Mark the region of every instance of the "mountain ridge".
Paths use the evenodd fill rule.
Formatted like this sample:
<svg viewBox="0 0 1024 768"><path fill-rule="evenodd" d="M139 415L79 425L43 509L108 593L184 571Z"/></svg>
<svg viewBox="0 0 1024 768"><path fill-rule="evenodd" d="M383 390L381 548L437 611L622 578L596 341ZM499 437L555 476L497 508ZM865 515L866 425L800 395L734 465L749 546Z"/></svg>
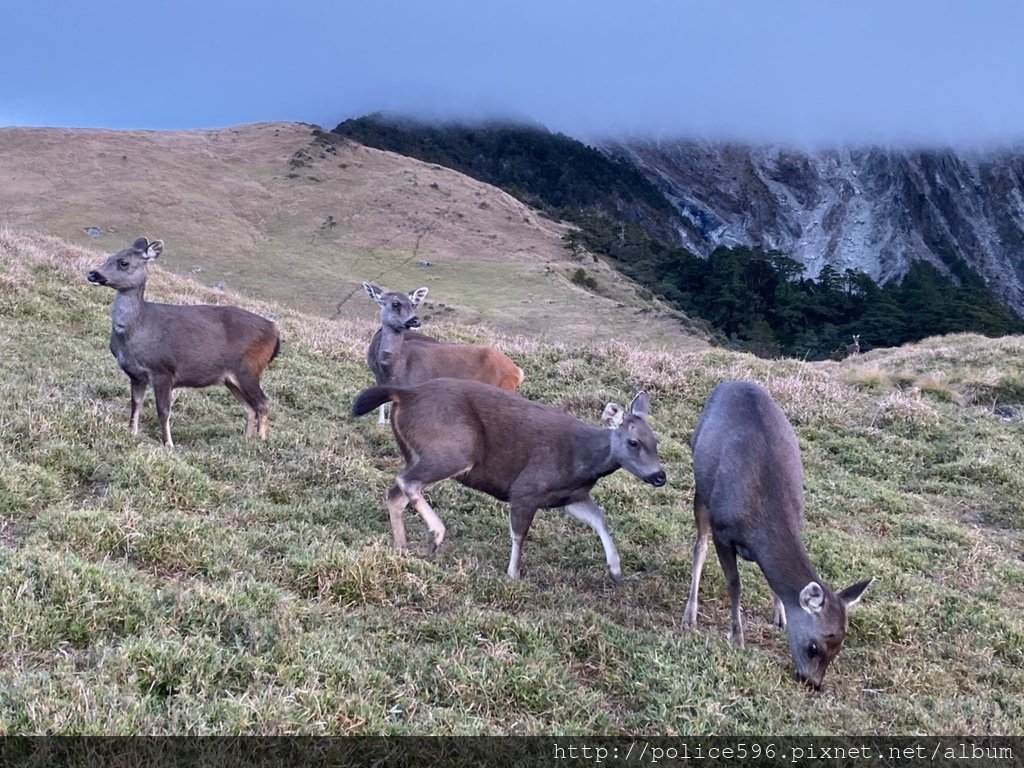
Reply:
<svg viewBox="0 0 1024 768"><path fill-rule="evenodd" d="M777 146L686 140L605 142L600 147L612 156L629 158L661 189L687 222L677 229L677 244L704 256L720 246L744 246L781 252L801 262L813 277L827 264L838 270L861 270L880 283L901 279L914 261L926 261L961 283L973 270L1002 302L1020 314L1024 309L1024 151L1008 147L969 150L871 147L805 150Z"/></svg>

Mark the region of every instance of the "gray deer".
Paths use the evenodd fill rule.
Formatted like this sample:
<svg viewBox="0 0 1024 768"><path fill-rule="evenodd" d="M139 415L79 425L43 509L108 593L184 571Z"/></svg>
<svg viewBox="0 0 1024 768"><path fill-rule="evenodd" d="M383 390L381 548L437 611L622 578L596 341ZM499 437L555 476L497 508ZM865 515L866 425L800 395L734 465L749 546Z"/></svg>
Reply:
<svg viewBox="0 0 1024 768"><path fill-rule="evenodd" d="M446 343L413 331L422 325L414 310L426 297L429 289L422 287L409 294L386 290L365 281L363 287L368 296L380 307L381 327L372 338L367 351L367 363L378 385L410 386L441 377L477 380L508 390L515 390L523 380L523 372L512 360L495 348L483 345ZM380 406L378 424L386 424L385 406Z"/></svg>
<svg viewBox="0 0 1024 768"><path fill-rule="evenodd" d="M860 346L859 341L860 337L859 333L852 336L853 340L851 344L846 345L846 356L856 356L860 354Z"/></svg>
<svg viewBox="0 0 1024 768"><path fill-rule="evenodd" d="M556 408L529 401L518 394L475 381L440 378L412 387L378 386L358 394L351 412L358 417L388 401L393 402L392 430L407 464L386 497L395 546L404 550L406 545L403 511L411 501L432 534L431 551L435 551L445 537L445 526L422 494L429 485L450 478L510 504L511 553L507 573L512 580L519 577L523 542L538 509L560 507L592 528L602 540L610 576L617 584L621 579L620 561L601 509L589 494L596 481L622 467L656 488L664 485L667 479L658 459L656 438L647 422L648 398L642 392L633 399L628 412L611 402L601 416L606 428L593 427Z"/></svg>
<svg viewBox="0 0 1024 768"><path fill-rule="evenodd" d="M815 571L800 536L804 509L802 464L795 431L767 390L752 382L732 381L719 384L709 396L692 437L693 465L695 478L694 511L697 533L693 554L692 582L682 621L687 628L696 625L699 585L710 533L728 584L732 617L731 643L740 648L745 644L740 608L740 579L736 556L758 563L773 592L775 624L786 629L797 678L819 690L828 665L841 649L848 627L848 608L858 601L872 580L864 580L835 594L825 586Z"/></svg>
<svg viewBox="0 0 1024 768"><path fill-rule="evenodd" d="M173 448L169 422L172 390L179 387L198 388L223 384L246 409L245 437L251 437L257 432L265 439L268 426L268 400L258 383L263 371L278 353L280 345L278 329L274 322L237 307L204 305L184 306L147 302L144 297L149 263L163 252L163 241L138 238L128 247L108 257L103 265L87 273L90 283L114 288L117 292L112 308L111 352L131 382L131 406L130 427L133 435L138 433L140 412L147 386L152 383L164 444Z"/></svg>

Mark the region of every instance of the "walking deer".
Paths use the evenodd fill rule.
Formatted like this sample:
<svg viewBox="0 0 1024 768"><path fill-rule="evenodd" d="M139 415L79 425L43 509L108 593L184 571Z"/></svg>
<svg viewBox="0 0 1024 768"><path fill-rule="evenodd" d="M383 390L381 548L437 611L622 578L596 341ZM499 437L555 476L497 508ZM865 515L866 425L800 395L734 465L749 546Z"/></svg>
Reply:
<svg viewBox="0 0 1024 768"><path fill-rule="evenodd" d="M114 288L117 292L111 311L112 325L110 348L120 367L129 376L131 387L131 434L138 434L140 413L147 386L152 383L164 444L173 448L169 422L172 390L179 387L197 388L224 384L247 411L245 437L251 437L257 432L265 439L268 426L268 400L258 383L263 371L279 351L280 341L276 323L237 307L204 305L182 306L148 302L144 297L149 263L162 255L163 241L139 238L128 247L108 257L103 265L87 273L90 283Z"/></svg>
<svg viewBox="0 0 1024 768"><path fill-rule="evenodd" d="M371 340L367 353L367 363L378 385L412 386L434 378L445 377L480 381L508 390L515 390L523 380L523 371L500 351L490 346L448 343L411 331L422 324L414 311L427 295L429 289L422 287L410 294L385 290L364 281L363 286L368 296L380 306L381 326ZM379 410L378 424L387 424L384 405Z"/></svg>
<svg viewBox="0 0 1024 768"><path fill-rule="evenodd" d="M657 441L647 421L648 397L640 392L627 410L611 402L601 415L605 428L593 427L556 408L530 401L517 394L475 381L440 378L412 387L379 386L363 391L356 399L351 413L358 417L388 401L393 402L392 430L407 464L386 497L395 546L403 551L406 547L403 511L411 501L432 535L430 550L435 551L445 537L445 526L422 494L429 485L450 478L510 504L511 553L507 573L512 580L519 577L523 543L538 509L564 507L569 514L591 527L602 540L610 576L617 584L621 579L620 561L603 513L589 493L598 480L622 467L656 488L665 484L666 477L657 456Z"/></svg>
<svg viewBox="0 0 1024 768"><path fill-rule="evenodd" d="M846 345L846 356L855 356L860 354L860 346L859 341L860 337L859 333L852 336L853 340L851 344Z"/></svg>
<svg viewBox="0 0 1024 768"><path fill-rule="evenodd" d="M751 382L733 381L718 384L707 401L691 441L695 479L694 510L697 534L693 552L692 582L682 621L687 628L696 625L699 584L710 533L728 585L732 619L731 642L738 647L744 647L737 555L757 563L773 591L774 623L786 629L797 678L819 690L828 665L840 651L848 629L848 608L858 602L871 580L862 581L835 594L823 584L812 565L800 536L803 519L803 472L796 434L784 414L765 389Z"/></svg>

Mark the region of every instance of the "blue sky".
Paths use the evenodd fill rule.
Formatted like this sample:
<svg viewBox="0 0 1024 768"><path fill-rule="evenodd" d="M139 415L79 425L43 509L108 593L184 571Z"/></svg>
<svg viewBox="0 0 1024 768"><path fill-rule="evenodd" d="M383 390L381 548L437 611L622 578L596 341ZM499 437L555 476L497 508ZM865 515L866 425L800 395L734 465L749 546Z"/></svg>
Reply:
<svg viewBox="0 0 1024 768"><path fill-rule="evenodd" d="M430 117L508 117L528 119L581 138L633 135L768 140L799 144L901 143L972 144L1024 140L1024 41L1024 3L989 0L707 0L519 0L513 3L484 0L245 0L29 0L5 4L0 35L0 124L165 129L214 127L268 120L304 121L331 128L343 119L379 110L415 113Z"/></svg>

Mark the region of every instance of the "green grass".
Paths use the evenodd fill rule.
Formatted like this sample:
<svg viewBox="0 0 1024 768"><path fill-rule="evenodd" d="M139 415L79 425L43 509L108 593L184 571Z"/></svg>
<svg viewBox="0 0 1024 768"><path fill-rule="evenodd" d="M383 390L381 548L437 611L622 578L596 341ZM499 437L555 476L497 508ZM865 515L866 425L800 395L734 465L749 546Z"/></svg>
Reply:
<svg viewBox="0 0 1024 768"><path fill-rule="evenodd" d="M906 384L927 373L1011 405L1024 361L1024 340L954 337L864 356L886 376L859 377L851 364L766 361L719 350L673 355L620 344L562 347L509 338L507 350L526 371L525 395L562 406L595 423L606 400L627 401L640 387L648 390L669 484L654 490L621 471L600 482L595 495L609 517L626 578L618 588L607 579L598 537L558 510L540 512L524 551L524 579L505 578L509 546L505 506L450 482L428 493L449 529L442 551L431 559L422 523L408 512L411 555L393 552L383 496L401 463L389 431L347 415L354 395L372 380L361 359L369 325L323 321L277 308L286 346L262 380L273 405L267 442L242 440L243 414L226 390L179 391L172 418L176 450L161 448L151 394L138 438L127 433L128 383L107 349L109 291L86 285L80 270L96 254L5 232L0 237L0 339L5 354L0 394L0 733L135 734L481 734L956 734L1017 733L1024 718L1024 446L1021 421L1004 420L983 400L939 398ZM687 633L678 626L690 578L692 475L687 441L705 397L724 378L755 378L770 387L798 430L806 468L807 546L824 580L838 588L872 574L877 579L851 617L851 632L819 695L794 682L784 634L770 626L770 591L754 566L743 565L747 650L727 646L728 601L720 569L712 557L705 571L699 627ZM167 301L207 296L187 283L157 270L152 294Z"/></svg>

